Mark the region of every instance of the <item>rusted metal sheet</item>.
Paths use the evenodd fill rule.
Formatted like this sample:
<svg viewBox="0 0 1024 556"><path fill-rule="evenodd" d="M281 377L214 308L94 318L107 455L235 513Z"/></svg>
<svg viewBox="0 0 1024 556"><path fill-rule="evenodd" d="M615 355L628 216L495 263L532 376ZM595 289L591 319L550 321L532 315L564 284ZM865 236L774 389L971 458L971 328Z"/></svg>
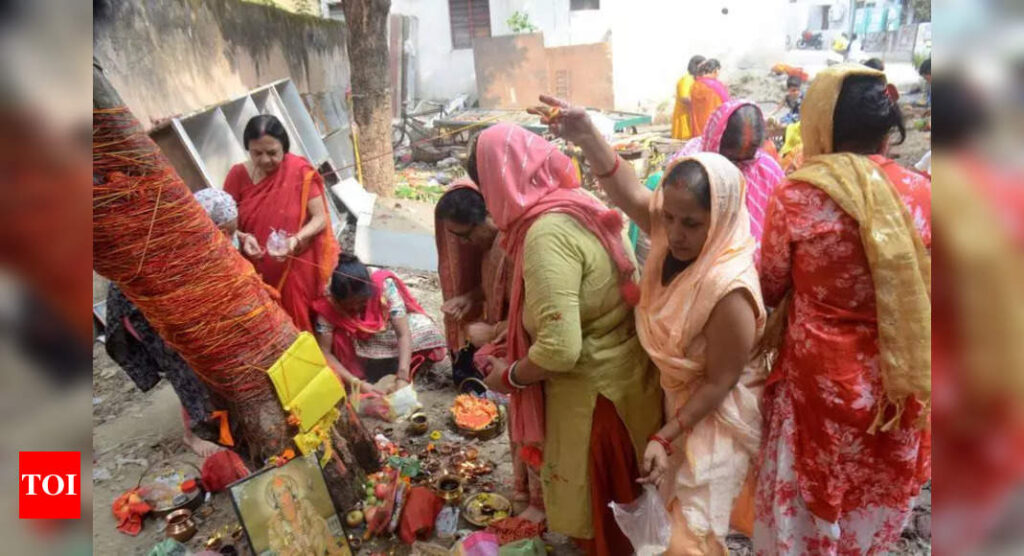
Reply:
<svg viewBox="0 0 1024 556"><path fill-rule="evenodd" d="M548 81L552 93L577 105L606 110L614 109L614 92L612 66L612 54L609 42L547 48L546 53L548 64Z"/></svg>
<svg viewBox="0 0 1024 556"><path fill-rule="evenodd" d="M611 48L607 42L572 46L544 48L543 34L536 33L477 39L474 43L474 52L478 94L481 108L496 109L511 109L524 108L535 104L540 93L549 93L587 107L607 110L614 109L614 95Z"/></svg>
<svg viewBox="0 0 1024 556"><path fill-rule="evenodd" d="M549 92L547 55L544 45L542 33L513 35L475 39L474 44L474 54L478 97L480 108L523 108L536 104L540 94Z"/></svg>

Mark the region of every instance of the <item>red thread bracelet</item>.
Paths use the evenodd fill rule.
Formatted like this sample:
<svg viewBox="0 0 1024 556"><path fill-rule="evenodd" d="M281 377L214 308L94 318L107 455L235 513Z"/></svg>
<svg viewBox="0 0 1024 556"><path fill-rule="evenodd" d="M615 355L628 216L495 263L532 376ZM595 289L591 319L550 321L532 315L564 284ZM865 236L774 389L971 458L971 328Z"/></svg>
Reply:
<svg viewBox="0 0 1024 556"><path fill-rule="evenodd" d="M665 450L667 455L671 456L673 452L671 444L666 440L657 434L653 434L649 437L649 441L654 441L662 445Z"/></svg>
<svg viewBox="0 0 1024 556"><path fill-rule="evenodd" d="M600 174L594 175L598 179L604 179L610 177L616 173L619 168L620 164L621 158L617 153L615 157L615 162L611 170L604 174Z"/></svg>

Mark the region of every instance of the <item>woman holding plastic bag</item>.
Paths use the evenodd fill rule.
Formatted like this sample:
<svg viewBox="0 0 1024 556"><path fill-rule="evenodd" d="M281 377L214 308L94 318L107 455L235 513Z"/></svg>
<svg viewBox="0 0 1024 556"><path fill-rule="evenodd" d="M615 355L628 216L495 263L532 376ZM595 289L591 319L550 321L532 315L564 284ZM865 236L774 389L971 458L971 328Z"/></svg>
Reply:
<svg viewBox="0 0 1024 556"><path fill-rule="evenodd" d="M642 483L658 485L673 521L668 554L726 554L725 540L734 503L740 494L759 445L761 422L759 402L765 368L751 361L754 348L764 328L765 316L754 259L756 244L750 230L743 177L735 165L718 153L701 153L673 161L666 170L660 186L653 193L641 185L629 164L621 164L615 152L593 129L584 111L547 96L541 99L553 109L538 109L555 133L579 145L594 169L611 169L597 177L611 199L651 237L652 247L643 272L641 297L636 313L639 339L660 371L660 383L665 392L666 423L650 440L645 451Z"/></svg>

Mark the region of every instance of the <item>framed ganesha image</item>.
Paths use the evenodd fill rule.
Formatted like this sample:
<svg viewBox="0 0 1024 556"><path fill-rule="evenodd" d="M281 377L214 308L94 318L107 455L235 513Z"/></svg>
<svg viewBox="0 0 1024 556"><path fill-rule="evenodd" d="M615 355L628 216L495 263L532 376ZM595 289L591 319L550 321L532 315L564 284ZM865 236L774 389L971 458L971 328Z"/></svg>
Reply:
<svg viewBox="0 0 1024 556"><path fill-rule="evenodd" d="M279 467L266 468L229 486L232 503L248 538L253 553L260 556L337 555L351 555L342 524L331 499L315 453L302 457L298 457Z"/></svg>

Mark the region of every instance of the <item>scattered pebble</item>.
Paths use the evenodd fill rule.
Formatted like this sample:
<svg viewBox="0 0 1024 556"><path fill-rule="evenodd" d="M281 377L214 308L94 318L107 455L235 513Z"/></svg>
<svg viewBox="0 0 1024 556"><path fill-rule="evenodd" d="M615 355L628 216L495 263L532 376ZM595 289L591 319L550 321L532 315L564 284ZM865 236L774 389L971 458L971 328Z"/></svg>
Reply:
<svg viewBox="0 0 1024 556"><path fill-rule="evenodd" d="M97 482L105 481L112 479L112 475L108 469L104 467L94 467L92 474L93 480Z"/></svg>

